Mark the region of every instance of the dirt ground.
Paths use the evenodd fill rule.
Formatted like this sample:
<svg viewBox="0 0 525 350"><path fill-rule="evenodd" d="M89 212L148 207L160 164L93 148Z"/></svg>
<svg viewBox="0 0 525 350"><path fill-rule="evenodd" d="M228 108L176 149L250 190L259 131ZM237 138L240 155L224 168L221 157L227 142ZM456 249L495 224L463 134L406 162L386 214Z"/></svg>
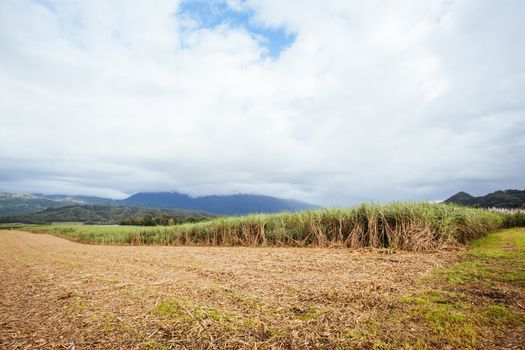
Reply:
<svg viewBox="0 0 525 350"><path fill-rule="evenodd" d="M52 236L12 230L0 232L0 349L53 348L81 349L90 348L326 348L368 347L352 340L352 332L388 312L392 300L398 296L410 294L416 281L436 267L449 265L457 259L457 252L440 252L420 253L338 249L296 248L109 246L83 245Z"/></svg>

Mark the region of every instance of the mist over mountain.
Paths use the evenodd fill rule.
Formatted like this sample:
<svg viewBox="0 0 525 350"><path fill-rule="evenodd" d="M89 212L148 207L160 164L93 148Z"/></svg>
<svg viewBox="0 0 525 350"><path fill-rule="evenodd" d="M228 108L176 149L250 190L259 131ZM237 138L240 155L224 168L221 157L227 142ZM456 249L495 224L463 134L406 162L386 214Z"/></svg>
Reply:
<svg viewBox="0 0 525 350"><path fill-rule="evenodd" d="M137 193L121 201L124 205L157 208L179 208L191 210L203 210L212 213L230 215L240 215L252 213L272 213L284 211L298 211L316 207L310 204L298 201L259 195L239 194L222 196L216 195L199 197L193 198L187 195L174 192L163 192L155 193L147 192L145 193Z"/></svg>

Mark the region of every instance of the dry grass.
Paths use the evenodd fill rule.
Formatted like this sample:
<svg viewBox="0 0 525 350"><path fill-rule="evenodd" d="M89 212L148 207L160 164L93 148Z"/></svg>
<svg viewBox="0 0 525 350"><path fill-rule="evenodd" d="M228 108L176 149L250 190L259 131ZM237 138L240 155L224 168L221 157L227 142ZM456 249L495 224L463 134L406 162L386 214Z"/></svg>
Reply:
<svg viewBox="0 0 525 350"><path fill-rule="evenodd" d="M409 292L414 281L431 270L453 260L455 254L439 252L421 254L404 252L391 255L376 251L309 248L179 247L126 246L122 247L81 245L52 236L14 231L1 231L0 236L0 288L1 344L8 348L44 345L50 347L141 348L150 347L195 348L254 348L284 347L289 348L359 345L359 341L345 336L348 331L375 319L378 312L388 309L391 299L400 294Z"/></svg>
<svg viewBox="0 0 525 350"><path fill-rule="evenodd" d="M249 349L286 348L297 349L320 348L396 349L401 348L470 348L460 337L479 337L478 331L486 329L484 324L472 330L456 328L456 324L476 317L471 306L484 300L482 296L460 301L450 309L442 308L441 299L458 300L447 290L438 288L443 282L439 276L455 276L453 265L461 259L459 251L397 252L389 250L358 250L319 248L179 247L83 245L51 236L12 230L0 232L0 349L36 348L165 349L244 348ZM498 326L512 336L520 323L513 324L518 306L482 304L489 320L502 320ZM501 348L506 342L498 343L494 333L487 332L484 336L483 348ZM460 340L443 338L440 329L457 336ZM523 298L525 294L520 288L513 288L514 298Z"/></svg>

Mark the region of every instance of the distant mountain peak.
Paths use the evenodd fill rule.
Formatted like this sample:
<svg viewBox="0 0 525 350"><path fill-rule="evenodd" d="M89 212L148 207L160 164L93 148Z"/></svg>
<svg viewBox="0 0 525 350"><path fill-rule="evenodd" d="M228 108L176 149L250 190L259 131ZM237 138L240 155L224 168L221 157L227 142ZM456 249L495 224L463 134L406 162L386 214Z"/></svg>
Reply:
<svg viewBox="0 0 525 350"><path fill-rule="evenodd" d="M475 197L466 192L462 191L459 192L452 196L447 200L449 200L453 198L467 198L472 199L470 198L475 198Z"/></svg>
<svg viewBox="0 0 525 350"><path fill-rule="evenodd" d="M473 197L473 196L466 192L462 191L459 192L455 195L462 195L466 196Z"/></svg>

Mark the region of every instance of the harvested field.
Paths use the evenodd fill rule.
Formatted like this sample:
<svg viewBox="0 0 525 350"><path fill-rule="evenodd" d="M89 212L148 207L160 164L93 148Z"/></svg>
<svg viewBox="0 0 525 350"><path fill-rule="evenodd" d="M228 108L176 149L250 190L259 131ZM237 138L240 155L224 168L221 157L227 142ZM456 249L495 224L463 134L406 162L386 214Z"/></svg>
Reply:
<svg viewBox="0 0 525 350"><path fill-rule="evenodd" d="M418 304L400 297L419 298L428 291L436 292L433 269L440 268L445 271L460 259L458 251L436 251L423 253L319 248L177 247L84 245L48 235L11 230L0 233L0 348L15 349L30 347L39 348L274 348L398 348L401 343L409 348L422 341L420 348L446 348L457 340L435 344L436 339L414 315L417 328L410 328L410 320L395 316L405 314ZM511 324L500 324L503 335L522 328L521 316L514 305L506 307L514 312ZM517 275L518 285L499 290L500 295L513 295L517 303L524 303L521 275ZM498 333L483 335L484 348L497 348L501 345L495 337ZM520 349L519 338L511 337L507 345ZM475 296L475 302L485 307L485 296ZM468 337L479 336L475 333L465 331Z"/></svg>

